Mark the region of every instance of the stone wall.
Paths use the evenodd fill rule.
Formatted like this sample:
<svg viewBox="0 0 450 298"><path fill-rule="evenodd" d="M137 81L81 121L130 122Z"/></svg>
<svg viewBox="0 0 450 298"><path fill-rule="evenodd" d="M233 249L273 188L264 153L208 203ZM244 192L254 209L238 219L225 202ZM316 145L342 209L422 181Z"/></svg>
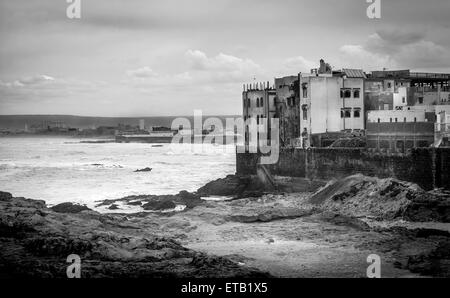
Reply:
<svg viewBox="0 0 450 298"><path fill-rule="evenodd" d="M333 178L339 178L358 173L370 176L376 176L381 178L392 177L402 180L416 183L427 190L437 187L442 187L450 189L450 148L421 148L413 149L407 154L387 154L370 152L365 149L353 148L312 148L307 150L301 149L281 149L278 164L265 165L273 175L303 177L313 180L327 180ZM259 158L258 154L246 153L237 155L237 174L256 174L256 168Z"/></svg>

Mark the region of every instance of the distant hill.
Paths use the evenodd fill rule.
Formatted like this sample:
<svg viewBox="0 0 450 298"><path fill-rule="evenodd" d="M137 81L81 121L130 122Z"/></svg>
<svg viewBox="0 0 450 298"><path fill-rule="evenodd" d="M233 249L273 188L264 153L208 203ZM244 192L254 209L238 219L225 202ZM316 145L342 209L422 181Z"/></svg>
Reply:
<svg viewBox="0 0 450 298"><path fill-rule="evenodd" d="M191 125L193 126L193 116L169 116L147 117L93 117L83 116L61 115L0 115L0 129L23 129L26 123L30 127L33 125L38 125L43 123L43 121L59 121L64 122L67 126L77 128L86 128L94 126L115 126L119 124L138 125L140 120L144 118L146 126L163 126L170 127L173 120L178 117L185 117L191 121ZM224 120L229 117L234 118L239 116L233 115L225 116L203 115L203 121L208 117L216 117L222 120L225 126Z"/></svg>

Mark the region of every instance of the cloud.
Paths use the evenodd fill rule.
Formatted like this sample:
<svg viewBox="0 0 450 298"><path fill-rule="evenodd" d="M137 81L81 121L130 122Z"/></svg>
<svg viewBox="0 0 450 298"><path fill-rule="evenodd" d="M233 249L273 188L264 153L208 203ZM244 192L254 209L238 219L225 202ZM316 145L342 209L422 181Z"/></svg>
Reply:
<svg viewBox="0 0 450 298"><path fill-rule="evenodd" d="M5 82L0 80L0 86L3 87L13 88L16 87L36 86L45 84L50 83L55 81L55 78L52 77L47 75L37 75L35 76L31 76L22 78L9 82Z"/></svg>
<svg viewBox="0 0 450 298"><path fill-rule="evenodd" d="M303 72L309 73L311 69L319 67L318 66L318 62L315 62L307 59L302 56L295 56L297 57L292 57L288 58L283 62L283 66L285 71L294 73Z"/></svg>
<svg viewBox="0 0 450 298"><path fill-rule="evenodd" d="M47 75L42 74L40 75L29 76L7 81L0 80L0 97L3 102L28 101L37 101L48 100L56 98L62 98L66 96L74 96L94 92L99 88L107 84L103 82L92 82L75 79L69 79L57 78Z"/></svg>
<svg viewBox="0 0 450 298"><path fill-rule="evenodd" d="M256 75L261 75L264 73L261 67L251 60L221 53L212 57L208 57L203 51L197 50L187 50L184 55L185 62L186 67L180 72L172 73L161 73L154 71L151 67L146 66L125 72L126 78L122 80L122 83L138 88L143 91L146 90L153 90L164 88L172 89L179 88L194 88L201 89L204 85L215 86L226 86L230 84L234 84L240 86L242 82L249 81ZM214 90L209 87L204 90Z"/></svg>
<svg viewBox="0 0 450 298"><path fill-rule="evenodd" d="M375 68L379 69L384 67L393 68L423 69L449 71L450 65L450 50L441 45L426 39L426 34L422 32L408 32L396 30L380 30L375 33L370 35L364 43L359 45L345 45L340 48L340 52L344 61L348 62L354 65L357 64L361 67L374 69Z"/></svg>
<svg viewBox="0 0 450 298"><path fill-rule="evenodd" d="M389 56L372 52L368 50L362 45L344 45L339 48L341 66L347 68L353 68L362 69L366 71L375 70L379 70L385 67L389 68L393 68L397 67L397 63L390 58Z"/></svg>
<svg viewBox="0 0 450 298"><path fill-rule="evenodd" d="M145 66L144 67L133 70L130 70L126 71L127 76L131 77L140 78L144 78L155 77L159 75L150 68L151 67Z"/></svg>
<svg viewBox="0 0 450 298"><path fill-rule="evenodd" d="M221 53L214 57L209 57L203 52L199 50L188 50L185 54L190 66L190 70L197 72L197 76L201 76L207 74L206 78L229 82L240 82L245 81L256 75L262 75L264 72L260 65L259 65L250 59L241 58Z"/></svg>
<svg viewBox="0 0 450 298"><path fill-rule="evenodd" d="M266 73L257 63L252 60L222 53L210 56L200 50L188 50L173 59L179 59L179 68L169 73L166 68L153 69L153 65L140 67L133 70L126 70L120 84L129 90L131 95L135 92L133 98L145 98L154 105L166 105L170 101L171 105L170 114L182 114L182 110L197 108L214 113L223 113L232 104L238 111L240 104L240 97L236 95L241 93L242 84L252 80L254 76L262 77Z"/></svg>
<svg viewBox="0 0 450 298"><path fill-rule="evenodd" d="M377 31L378 32L372 36L379 36L381 40L385 42L385 43L389 43L397 45L405 45L414 43L423 40L426 36L425 32L415 31L410 32L402 30L397 29L391 30L382 29Z"/></svg>

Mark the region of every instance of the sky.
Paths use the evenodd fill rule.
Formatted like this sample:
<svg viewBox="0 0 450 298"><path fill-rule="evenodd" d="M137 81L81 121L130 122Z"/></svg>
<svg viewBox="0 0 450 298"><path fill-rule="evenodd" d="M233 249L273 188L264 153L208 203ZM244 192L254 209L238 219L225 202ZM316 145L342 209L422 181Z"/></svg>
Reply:
<svg viewBox="0 0 450 298"><path fill-rule="evenodd" d="M450 72L450 0L381 0L381 19L368 19L366 11L369 4L364 0L163 0L81 0L81 19L69 19L66 14L68 3L64 0L0 0L0 114L65 114L91 116L159 116L192 115L194 109L202 110L204 115L235 115L241 113L242 84L256 81L273 82L274 77L293 75L316 68L321 57L334 68L361 68L366 71L386 69L409 69L413 71Z"/></svg>

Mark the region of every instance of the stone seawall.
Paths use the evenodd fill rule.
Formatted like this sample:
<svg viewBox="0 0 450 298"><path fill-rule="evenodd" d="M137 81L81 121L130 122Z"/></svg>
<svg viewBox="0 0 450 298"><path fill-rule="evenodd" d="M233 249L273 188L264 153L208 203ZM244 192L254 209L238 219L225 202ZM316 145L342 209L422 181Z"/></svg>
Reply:
<svg viewBox="0 0 450 298"><path fill-rule="evenodd" d="M427 190L439 187L450 189L450 148L416 148L405 154L391 154L370 152L365 149L343 148L312 148L308 149L281 149L278 163L266 166L273 175L301 177L324 180L343 177L357 173L383 178L392 177L402 180L416 183ZM237 174L256 174L256 168L259 158L259 154L253 153L237 153L236 158L236 164Z"/></svg>

